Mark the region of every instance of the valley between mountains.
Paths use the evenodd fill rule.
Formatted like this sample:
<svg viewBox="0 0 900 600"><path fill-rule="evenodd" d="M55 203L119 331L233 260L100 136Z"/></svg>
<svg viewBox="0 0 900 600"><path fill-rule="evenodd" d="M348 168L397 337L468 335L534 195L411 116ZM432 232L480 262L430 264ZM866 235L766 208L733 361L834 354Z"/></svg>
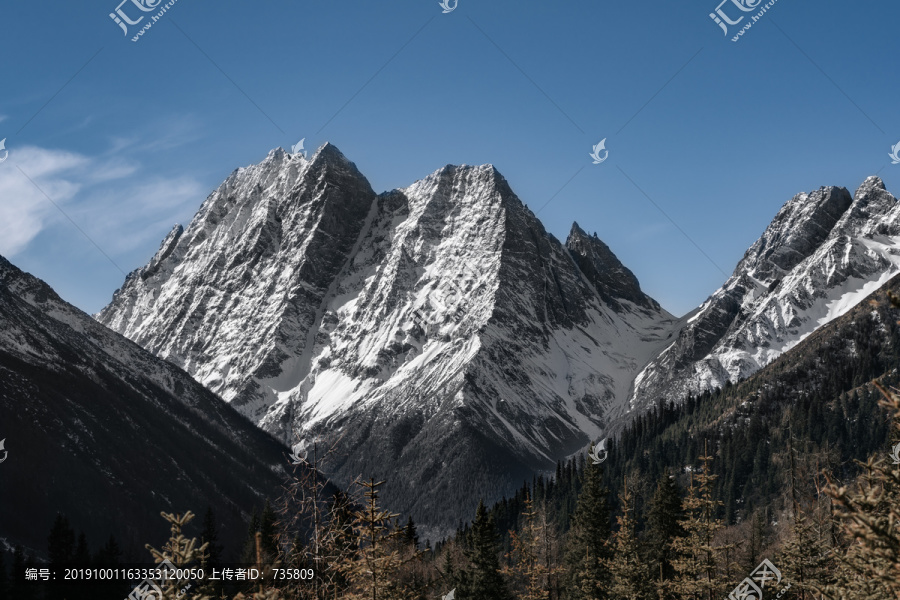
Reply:
<svg viewBox="0 0 900 600"><path fill-rule="evenodd" d="M403 189L377 194L360 171L330 143L308 158L276 148L259 164L236 170L203 204L187 227L175 226L149 264L131 273L96 320L184 371L282 443L336 448L324 471L339 487L361 476L388 479L383 498L388 508L415 517L425 538L439 539L470 518L480 497L491 503L599 439L614 433L661 400L676 401L750 376L850 309L900 271L900 206L878 177L869 178L854 192L830 186L791 198L736 267L731 277L697 309L678 319L642 291L636 277L603 242L574 224L564 243L548 232L493 166L447 166Z"/></svg>

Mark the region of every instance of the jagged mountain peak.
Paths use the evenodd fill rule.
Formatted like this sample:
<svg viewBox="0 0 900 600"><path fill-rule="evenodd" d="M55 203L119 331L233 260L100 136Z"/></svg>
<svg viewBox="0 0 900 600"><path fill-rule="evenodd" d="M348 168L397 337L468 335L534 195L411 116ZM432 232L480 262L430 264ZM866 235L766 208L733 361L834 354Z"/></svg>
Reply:
<svg viewBox="0 0 900 600"><path fill-rule="evenodd" d="M860 186L854 196L859 197L873 190L877 190L886 191L886 187L882 179L877 176L869 176Z"/></svg>
<svg viewBox="0 0 900 600"><path fill-rule="evenodd" d="M733 278L747 274L767 284L771 284L813 253L828 236L854 200L846 188L823 187L813 192L798 194L784 204L760 238L753 244L736 267Z"/></svg>
<svg viewBox="0 0 900 600"><path fill-rule="evenodd" d="M420 189L424 187L439 185L445 186L452 185L456 182L463 182L469 185L473 183L498 188L504 186L508 187L506 180L492 164L475 165L459 164L461 165L448 164L414 183L403 190ZM449 186L446 190L447 194L454 190Z"/></svg>
<svg viewBox="0 0 900 600"><path fill-rule="evenodd" d="M409 203L410 214L424 227L428 228L437 236L443 236L443 229L454 222L460 227L467 228L466 219L478 220L488 214L496 216L505 211L518 215L527 210L515 194L502 174L491 164L474 166L462 164L445 166L405 188L397 190ZM508 222L503 225L504 231L516 226ZM532 216L531 221L539 222Z"/></svg>
<svg viewBox="0 0 900 600"><path fill-rule="evenodd" d="M887 219L889 214L897 209L897 199L888 192L883 181L877 175L866 179L857 190L854 196L853 206L848 212L851 218L858 222L867 221L872 221L876 219Z"/></svg>
<svg viewBox="0 0 900 600"><path fill-rule="evenodd" d="M581 271L594 287L603 300L617 311L622 310L621 300L626 300L642 308L656 310L660 309L657 302L642 292L637 277L618 258L606 244L595 236L590 236L575 222L565 243L566 247Z"/></svg>
<svg viewBox="0 0 900 600"><path fill-rule="evenodd" d="M335 145L330 142L325 142L309 157L309 162L314 163L330 164L335 165L352 166L353 169L356 169L355 164L350 161Z"/></svg>
<svg viewBox="0 0 900 600"><path fill-rule="evenodd" d="M636 380L629 408L641 410L663 398L680 402L686 395L721 386L757 371L825 324L839 317L900 270L900 206L878 177L868 177L853 197L844 187L825 187L795 196L783 206L760 238L753 244L726 283L685 320L675 342L648 365Z"/></svg>

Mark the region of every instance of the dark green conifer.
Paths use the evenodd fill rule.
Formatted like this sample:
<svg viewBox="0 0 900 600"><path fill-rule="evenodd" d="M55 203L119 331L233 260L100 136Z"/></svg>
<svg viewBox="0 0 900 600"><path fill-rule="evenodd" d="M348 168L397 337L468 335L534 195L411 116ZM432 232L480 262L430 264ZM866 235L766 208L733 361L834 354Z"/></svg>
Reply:
<svg viewBox="0 0 900 600"><path fill-rule="evenodd" d="M609 585L610 575L604 561L611 557L608 542L610 531L610 511L608 499L609 490L601 484L601 467L590 462L584 466L582 487L572 521L566 557L567 569L567 586L568 597L572 600L601 600L608 597L606 591Z"/></svg>
<svg viewBox="0 0 900 600"><path fill-rule="evenodd" d="M501 575L499 559L500 549L499 538L493 517L489 515L482 499L478 506L475 519L468 537L468 548L465 554L472 566L461 577L460 590L458 594L460 598L477 598L481 600L511 600L511 596Z"/></svg>
<svg viewBox="0 0 900 600"><path fill-rule="evenodd" d="M672 562L674 556L673 543L676 538L684 536L685 532L680 523L684 517L681 492L673 475L666 473L659 480L649 508L647 520L647 534L646 538L651 572L651 576L660 584L674 578L675 572Z"/></svg>

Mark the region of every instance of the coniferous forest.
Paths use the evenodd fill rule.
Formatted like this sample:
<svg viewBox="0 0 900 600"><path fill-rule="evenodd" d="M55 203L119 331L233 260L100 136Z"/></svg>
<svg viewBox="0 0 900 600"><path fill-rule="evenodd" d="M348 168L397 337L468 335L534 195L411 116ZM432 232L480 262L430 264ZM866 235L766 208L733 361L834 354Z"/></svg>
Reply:
<svg viewBox="0 0 900 600"><path fill-rule="evenodd" d="M225 556L213 508L197 520L192 513L161 515L160 528L169 527L170 539L158 548L148 545L146 560L204 569L205 578L160 581L163 599L410 599L441 598L491 600L587 600L688 599L753 598L850 599L900 598L900 465L891 459L891 448L900 443L900 422L898 297L886 288L747 380L679 402L665 399L619 434L602 464L580 456L558 464L555 472L536 476L511 497L491 506L479 505L472 519L446 540L420 540L414 520L385 510L379 496L391 482L360 478L350 491L337 490L317 473L329 456L314 454L285 486L283 495L260 506L250 519L244 547L235 556ZM20 600L125 598L133 585L38 586L23 577L27 569L46 565L19 550L0 558L0 597ZM49 528L47 553L50 565L117 566L123 554L114 538L92 550L85 532L76 533L62 514ZM236 563L257 569L263 576L254 582L213 580L208 575Z"/></svg>

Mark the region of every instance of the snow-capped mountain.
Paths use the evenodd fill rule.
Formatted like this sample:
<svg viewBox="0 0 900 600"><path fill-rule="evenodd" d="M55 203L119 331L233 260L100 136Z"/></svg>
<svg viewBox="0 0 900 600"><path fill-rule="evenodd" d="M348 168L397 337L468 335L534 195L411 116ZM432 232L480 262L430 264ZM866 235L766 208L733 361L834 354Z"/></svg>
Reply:
<svg viewBox="0 0 900 600"><path fill-rule="evenodd" d="M641 410L661 399L680 401L688 394L714 388L753 374L820 327L845 313L900 271L900 206L878 177L869 177L853 196L845 188L827 187L811 193L800 194L786 203L758 241L749 249L727 282L685 320L675 340L638 375L629 403L621 407L622 411Z"/></svg>
<svg viewBox="0 0 900 600"><path fill-rule="evenodd" d="M252 424L183 371L96 322L93 318L61 300L49 286L0 258L0 439L5 439L5 450L0 453L0 539L44 553L48 531L57 513L65 514L76 528L91 532L93 544L100 544L114 533L129 560L149 560L143 544L157 541L168 529L159 511L201 513L212 505L223 528L222 541L231 547L242 543L248 514L279 493L287 477L287 448Z"/></svg>
<svg viewBox="0 0 900 600"><path fill-rule="evenodd" d="M376 195L364 177L334 146L326 144L308 159L275 149L261 164L236 171L205 202L187 229L174 228L149 265L132 273L97 319L157 354L181 366L264 428L289 443L299 438L337 446L327 470L338 483L347 484L358 475L386 477L385 499L392 508L408 512L438 535L469 515L480 496L494 501L558 459L584 447L607 427L607 413L627 397L636 374L670 342L677 321L641 291L636 279L601 241L574 225L565 245L549 233L493 167L448 166L407 188Z"/></svg>

